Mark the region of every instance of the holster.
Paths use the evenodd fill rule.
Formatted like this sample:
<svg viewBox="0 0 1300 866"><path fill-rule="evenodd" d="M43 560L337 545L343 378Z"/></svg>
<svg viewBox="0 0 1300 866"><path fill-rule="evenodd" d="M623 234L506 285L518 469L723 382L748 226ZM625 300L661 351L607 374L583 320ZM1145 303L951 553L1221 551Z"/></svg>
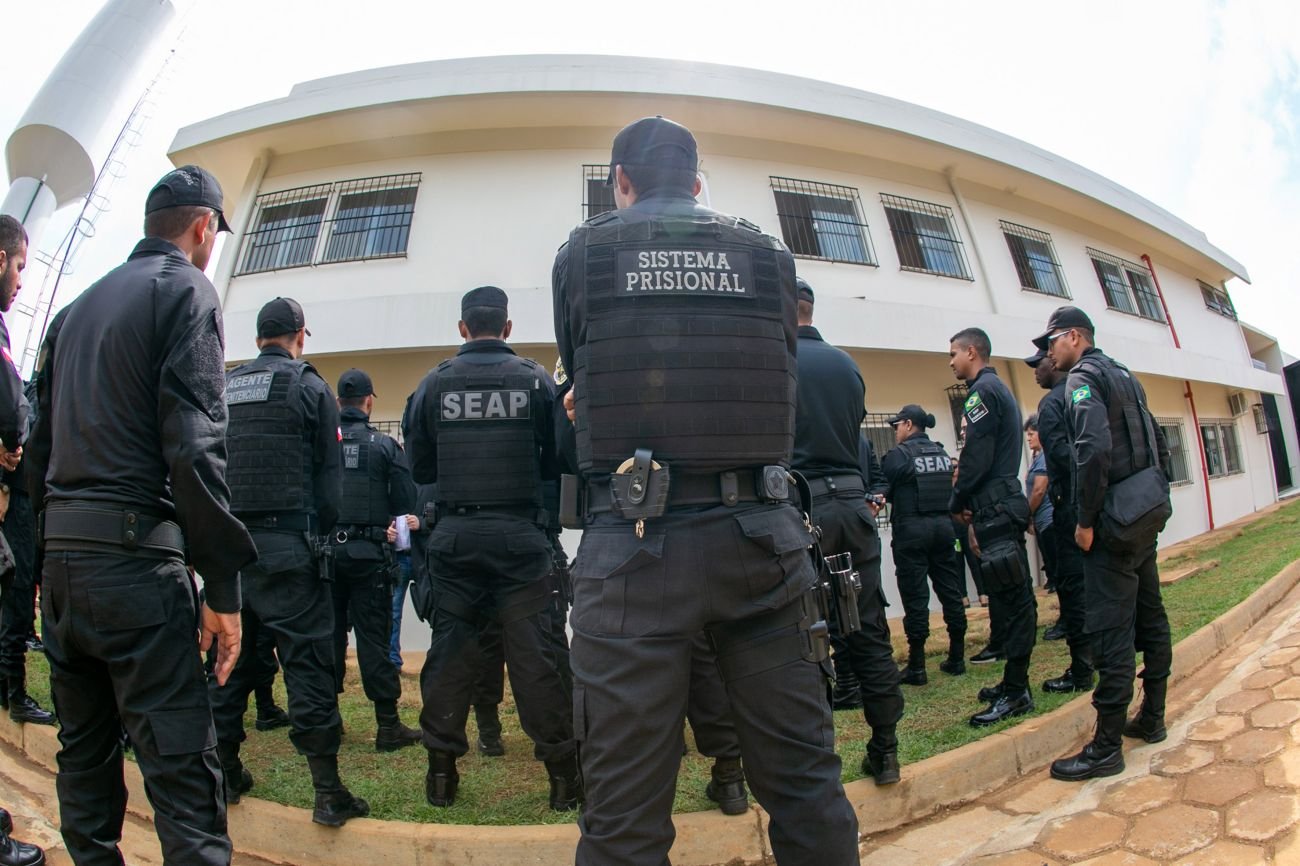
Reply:
<svg viewBox="0 0 1300 866"><path fill-rule="evenodd" d="M823 559L823 565L834 595L836 620L840 635L847 636L861 630L861 622L858 607L858 599L861 588L859 573L853 569L851 552L830 555Z"/></svg>
<svg viewBox="0 0 1300 866"><path fill-rule="evenodd" d="M308 543L316 560L319 581L326 583L332 583L335 578L335 553L333 545L328 537L315 537L308 535Z"/></svg>
<svg viewBox="0 0 1300 866"><path fill-rule="evenodd" d="M629 520L644 520L662 516L666 509L670 479L668 465L655 465L652 459L652 452L648 449L637 449L628 470L610 475L611 509L618 517Z"/></svg>

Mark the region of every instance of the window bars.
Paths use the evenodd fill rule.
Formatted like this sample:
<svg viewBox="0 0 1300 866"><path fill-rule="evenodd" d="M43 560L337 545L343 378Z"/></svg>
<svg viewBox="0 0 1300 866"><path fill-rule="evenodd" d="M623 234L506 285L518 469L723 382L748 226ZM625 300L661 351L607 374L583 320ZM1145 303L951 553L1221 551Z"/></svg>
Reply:
<svg viewBox="0 0 1300 866"><path fill-rule="evenodd" d="M1164 438L1169 452L1169 474L1168 479L1171 485L1191 484L1192 480L1188 464L1186 442L1184 437L1182 420L1177 418L1154 418L1155 422L1159 427Z"/></svg>
<svg viewBox="0 0 1300 866"><path fill-rule="evenodd" d="M876 260L868 226L863 215L858 189L852 187L774 176L770 176L771 183L783 239L795 256L855 264L875 266Z"/></svg>
<svg viewBox="0 0 1300 866"><path fill-rule="evenodd" d="M613 187L606 184L610 168L609 164L583 164L583 182L582 219L585 221L606 212L616 209L614 198Z"/></svg>
<svg viewBox="0 0 1300 866"><path fill-rule="evenodd" d="M1149 274L1144 266L1090 247L1086 250L1092 261L1108 307L1121 312L1163 323L1166 321L1158 294L1155 290Z"/></svg>
<svg viewBox="0 0 1300 866"><path fill-rule="evenodd" d="M1003 232L1023 289L1067 299L1070 295L1060 263L1056 255L1050 234L1001 219L999 223Z"/></svg>
<svg viewBox="0 0 1300 866"><path fill-rule="evenodd" d="M1198 282L1205 305L1208 309L1233 320L1237 319L1235 308L1226 290L1212 286L1202 281Z"/></svg>
<svg viewBox="0 0 1300 866"><path fill-rule="evenodd" d="M954 223L952 209L946 206L888 194L880 194L898 254L902 270L915 271L968 280L973 280L964 252L964 247Z"/></svg>

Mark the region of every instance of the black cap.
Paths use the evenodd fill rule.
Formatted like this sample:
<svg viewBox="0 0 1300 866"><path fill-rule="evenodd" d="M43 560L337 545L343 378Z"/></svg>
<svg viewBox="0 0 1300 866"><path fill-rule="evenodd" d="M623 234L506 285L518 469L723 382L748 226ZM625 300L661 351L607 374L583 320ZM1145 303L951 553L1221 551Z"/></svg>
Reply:
<svg viewBox="0 0 1300 866"><path fill-rule="evenodd" d="M931 420L929 414L920 406L916 404L907 404L901 408L897 414L888 419L887 423L892 426L902 421L910 421L915 425L922 428L932 426L926 422Z"/></svg>
<svg viewBox="0 0 1300 866"><path fill-rule="evenodd" d="M262 338L273 338L284 334L295 333L300 329L305 330L305 317L301 304L290 298L277 297L263 306L257 317L257 337ZM307 329L306 334L310 336L311 332Z"/></svg>
<svg viewBox="0 0 1300 866"><path fill-rule="evenodd" d="M165 174L148 194L145 209L146 215L168 208L186 206L202 206L211 208L218 214L218 231L233 232L224 216L224 199L222 190L216 178L208 171L197 165L185 165Z"/></svg>
<svg viewBox="0 0 1300 866"><path fill-rule="evenodd" d="M1045 332L1032 340L1033 344L1042 351L1047 351L1048 345L1048 337L1055 333L1072 328L1083 328L1090 331L1094 330L1093 323L1086 313L1077 307L1068 305L1059 307L1051 314Z"/></svg>
<svg viewBox="0 0 1300 866"><path fill-rule="evenodd" d="M807 302L811 304L815 304L815 296L812 287L801 277L796 277L797 296L799 300Z"/></svg>
<svg viewBox="0 0 1300 866"><path fill-rule="evenodd" d="M1041 362L1047 358L1045 350L1039 349L1036 353L1023 359L1028 366L1035 369Z"/></svg>
<svg viewBox="0 0 1300 866"><path fill-rule="evenodd" d="M375 394L372 381L368 374L357 368L351 368L343 373L338 380L337 395L345 398L369 396Z"/></svg>
<svg viewBox="0 0 1300 866"><path fill-rule="evenodd" d="M696 139L686 127L660 116L642 118L623 128L616 136L613 142L610 160L610 169L606 185L614 185L615 165L634 166L650 166L681 169L692 171L698 171L698 153Z"/></svg>
<svg viewBox="0 0 1300 866"><path fill-rule="evenodd" d="M463 296L461 306L462 314L471 307L498 307L504 309L508 309L508 297L502 289L494 286L482 286L471 290Z"/></svg>

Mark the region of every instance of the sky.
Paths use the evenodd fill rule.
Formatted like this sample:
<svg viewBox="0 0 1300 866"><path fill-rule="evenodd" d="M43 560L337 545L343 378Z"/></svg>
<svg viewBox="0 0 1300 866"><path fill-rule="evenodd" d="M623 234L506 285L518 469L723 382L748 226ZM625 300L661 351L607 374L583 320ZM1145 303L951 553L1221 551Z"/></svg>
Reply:
<svg viewBox="0 0 1300 866"><path fill-rule="evenodd" d="M989 0L982 2L805 0L797 4L753 0L746 4L667 0L641 6L569 0L440 4L402 0L178 0L178 25L144 69L150 79L168 50L176 49L139 144L125 158L127 173L112 189L111 205L60 286L57 307L122 260L138 238L146 191L171 166L165 154L178 128L205 118L285 95L296 82L378 66L459 57L516 54L614 54L714 62L803 76L875 92L980 123L1074 161L1133 190L1194 226L1248 269L1253 284L1233 279L1227 286L1242 319L1279 338L1283 350L1300 356L1300 47L1300 4L1290 0ZM7 137L54 64L102 5L103 0L56 0L22 4L5 18L0 49L0 132ZM37 247L54 248L77 209L62 209ZM23 295L35 296L43 271L33 264ZM21 316L9 314L18 349L26 329ZM128 94L121 109L123 121L137 94Z"/></svg>

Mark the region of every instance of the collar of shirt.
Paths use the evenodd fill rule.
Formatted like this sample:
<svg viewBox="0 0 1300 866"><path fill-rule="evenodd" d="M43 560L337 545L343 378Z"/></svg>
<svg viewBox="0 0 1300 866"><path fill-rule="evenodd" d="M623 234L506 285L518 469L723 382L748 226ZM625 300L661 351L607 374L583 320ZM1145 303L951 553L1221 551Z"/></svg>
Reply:
<svg viewBox="0 0 1300 866"><path fill-rule="evenodd" d="M968 388L973 387L983 377L987 374L997 378L997 371L991 366L986 365L971 379L967 381Z"/></svg>
<svg viewBox="0 0 1300 866"><path fill-rule="evenodd" d="M799 325L797 334L798 338L806 338L824 342L824 338L820 334L817 328L811 325Z"/></svg>
<svg viewBox="0 0 1300 866"><path fill-rule="evenodd" d="M179 247L169 241L155 237L147 237L138 242L128 259L133 259L148 255L174 255L190 263L189 259Z"/></svg>
<svg viewBox="0 0 1300 866"><path fill-rule="evenodd" d="M293 360L293 356L288 350L277 344L269 344L260 350L260 355L265 356L269 355L282 357Z"/></svg>
<svg viewBox="0 0 1300 866"><path fill-rule="evenodd" d="M368 423L369 417L361 409L353 407L345 407L340 410L340 420L346 422L360 421Z"/></svg>
<svg viewBox="0 0 1300 866"><path fill-rule="evenodd" d="M493 338L483 338L465 342L459 349L457 354L461 355L478 352L503 351L513 355L514 351L504 340Z"/></svg>

